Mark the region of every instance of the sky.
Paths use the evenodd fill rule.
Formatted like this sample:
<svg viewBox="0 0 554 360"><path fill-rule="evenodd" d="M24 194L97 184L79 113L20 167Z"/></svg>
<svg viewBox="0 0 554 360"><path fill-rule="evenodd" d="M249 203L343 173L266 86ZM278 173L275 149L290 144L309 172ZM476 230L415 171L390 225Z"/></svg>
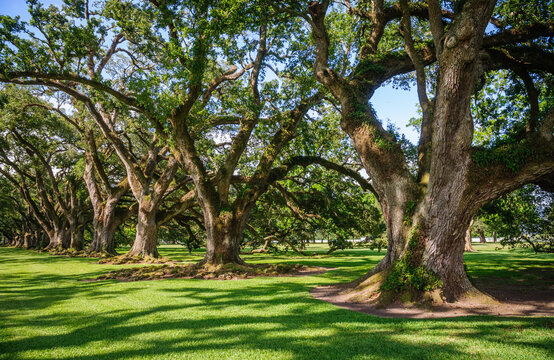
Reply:
<svg viewBox="0 0 554 360"><path fill-rule="evenodd" d="M380 87L375 93L370 101L379 118L385 126L389 122L395 124L399 131L407 137L412 143L417 144L418 140L418 133L411 127L406 126L411 118L417 116L417 108L418 100L415 88L409 90L395 89L394 89L391 84ZM25 0L0 0L0 15L19 16L25 21L29 20L29 17ZM42 0L43 5L60 4L62 0Z"/></svg>

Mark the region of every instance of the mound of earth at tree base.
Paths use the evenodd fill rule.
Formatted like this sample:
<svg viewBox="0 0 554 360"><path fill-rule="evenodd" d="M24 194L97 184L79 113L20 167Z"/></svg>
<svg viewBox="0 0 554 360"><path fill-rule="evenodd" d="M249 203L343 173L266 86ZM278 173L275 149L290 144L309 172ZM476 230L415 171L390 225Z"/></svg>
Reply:
<svg viewBox="0 0 554 360"><path fill-rule="evenodd" d="M364 298L356 295L347 284L315 287L310 292L314 298L325 301L342 308L386 318L412 318L416 319L435 318L445 318L478 315L507 316L554 316L554 298L551 291L549 296L540 292L534 297L527 292L525 296L511 288L507 288L502 291L497 287L494 292L496 299L502 299L502 302L493 300L484 302L467 297L454 303L441 302L437 303L428 302L423 305L414 303L397 301L384 306L376 301L376 297ZM485 292L490 289L481 287Z"/></svg>
<svg viewBox="0 0 554 360"><path fill-rule="evenodd" d="M165 279L175 278L194 279L230 280L245 279L257 277L300 276L321 274L332 269L320 267L310 267L298 264L258 264L248 265L230 264L214 266L208 265L189 264L187 265L165 264L123 269L109 272L94 279L88 279L85 281L97 281L113 279L121 281L135 281Z"/></svg>
<svg viewBox="0 0 554 360"><path fill-rule="evenodd" d="M37 251L40 253L46 253L50 255L70 257L76 257L97 258L107 258L113 256L104 252L92 252L84 250L64 249L42 249Z"/></svg>
<svg viewBox="0 0 554 360"><path fill-rule="evenodd" d="M169 258L163 257L153 258L155 257L145 257L135 256L121 255L119 256L113 256L104 258L99 261L100 264L120 265L133 264L162 264L177 263L177 261L171 260Z"/></svg>

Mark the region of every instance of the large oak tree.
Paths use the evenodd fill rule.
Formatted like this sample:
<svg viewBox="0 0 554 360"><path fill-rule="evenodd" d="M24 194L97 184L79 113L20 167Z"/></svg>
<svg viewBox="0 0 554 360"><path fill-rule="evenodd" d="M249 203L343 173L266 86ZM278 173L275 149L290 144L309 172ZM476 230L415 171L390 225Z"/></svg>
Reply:
<svg viewBox="0 0 554 360"><path fill-rule="evenodd" d="M533 84L539 78L549 78L554 68L554 57L549 47L554 32L551 3L539 1L532 6L514 1L477 0L459 1L346 1L342 4L324 1L278 3L275 7L284 12L303 18L311 29L315 46L314 76L330 91L341 106L341 127L350 137L379 197L386 224L389 241L387 254L379 264L353 286L368 296L412 292L420 295L429 290L439 289L444 299L452 301L477 292L468 279L463 264L464 236L471 220L480 207L492 200L527 183L552 179L554 165L552 129L554 124L553 103L539 109L537 97L544 96ZM499 69L507 69L521 78L527 90L528 104L514 121L522 130L507 142L496 142L487 147L474 145L475 116L471 108L472 94L487 81L486 74ZM386 81L414 72L422 114L416 175L410 172L409 161L398 140L376 117L369 102L376 89ZM492 131L506 133L513 124Z"/></svg>

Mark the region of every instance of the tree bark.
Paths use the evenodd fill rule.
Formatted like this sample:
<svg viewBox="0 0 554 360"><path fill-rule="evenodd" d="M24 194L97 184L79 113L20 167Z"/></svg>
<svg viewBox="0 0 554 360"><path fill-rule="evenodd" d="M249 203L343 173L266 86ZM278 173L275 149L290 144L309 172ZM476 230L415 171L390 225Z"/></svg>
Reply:
<svg viewBox="0 0 554 360"><path fill-rule="evenodd" d="M49 240L50 240L48 246L45 248L50 249L61 249L66 248L69 241L67 241L67 233L64 224L59 223L54 225L53 229L48 232Z"/></svg>
<svg viewBox="0 0 554 360"><path fill-rule="evenodd" d="M67 221L65 221L64 224L64 226L62 230L62 248L65 249L69 249L71 244L72 235L70 230L69 225Z"/></svg>
<svg viewBox="0 0 554 360"><path fill-rule="evenodd" d="M144 258L157 258L159 255L157 248L158 236L158 225L156 221L157 206L152 206L151 202L148 198L139 200L139 206L137 220L135 239L131 248L126 255L131 257L138 256Z"/></svg>
<svg viewBox="0 0 554 360"><path fill-rule="evenodd" d="M246 221L246 217L235 217L231 212L224 212L218 216L205 216L205 223L207 240L206 253L204 258L200 264L207 265L221 265L229 263L244 264L244 262L240 257L240 244Z"/></svg>
<svg viewBox="0 0 554 360"><path fill-rule="evenodd" d="M475 251L472 246L471 230L472 230L473 219L472 219L468 228L466 231L465 240L465 244L464 251L467 252L475 252Z"/></svg>
<svg viewBox="0 0 554 360"><path fill-rule="evenodd" d="M107 194L103 195L95 174L95 168L104 175L105 173L101 164L96 157L96 144L92 134L87 134L90 148L85 154L85 170L83 176L92 206L93 210L93 239L87 251L116 255L114 236L117 229L126 218L123 214L117 215L117 206L122 196L127 192L129 188L127 180L122 181L116 186L112 188L107 179L107 176L103 176Z"/></svg>
<svg viewBox="0 0 554 360"><path fill-rule="evenodd" d="M34 238L32 233L28 232L27 231L24 235L23 246L26 249L30 249L35 247L35 238Z"/></svg>
<svg viewBox="0 0 554 360"><path fill-rule="evenodd" d="M83 224L79 222L79 218L73 218L73 217L69 219L70 242L69 248L79 251L83 250L84 246Z"/></svg>
<svg viewBox="0 0 554 360"><path fill-rule="evenodd" d="M93 226L94 231L93 240L87 250L91 252L99 252L117 256L115 240L115 234L120 225L122 224L129 215L131 211L126 211L125 214L118 214L117 207L118 199L109 198L104 205L99 207L99 211L94 213Z"/></svg>
<svg viewBox="0 0 554 360"><path fill-rule="evenodd" d="M36 248L38 245L38 239L35 235L35 231L33 231L33 226L30 222L28 218L28 215L30 218L30 214L27 214L27 216L23 216L22 223L23 244L23 248L28 249ZM23 212L22 215L24 215Z"/></svg>

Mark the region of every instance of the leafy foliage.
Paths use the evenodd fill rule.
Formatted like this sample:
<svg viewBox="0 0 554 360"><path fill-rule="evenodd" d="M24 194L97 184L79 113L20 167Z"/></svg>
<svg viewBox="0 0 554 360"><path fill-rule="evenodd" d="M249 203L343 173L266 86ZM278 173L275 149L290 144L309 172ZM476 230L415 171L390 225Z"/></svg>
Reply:
<svg viewBox="0 0 554 360"><path fill-rule="evenodd" d="M537 252L554 252L554 195L534 186L527 186L497 199L481 209L480 216L483 221L492 231L496 231L502 238L500 243L504 246L530 246Z"/></svg>

